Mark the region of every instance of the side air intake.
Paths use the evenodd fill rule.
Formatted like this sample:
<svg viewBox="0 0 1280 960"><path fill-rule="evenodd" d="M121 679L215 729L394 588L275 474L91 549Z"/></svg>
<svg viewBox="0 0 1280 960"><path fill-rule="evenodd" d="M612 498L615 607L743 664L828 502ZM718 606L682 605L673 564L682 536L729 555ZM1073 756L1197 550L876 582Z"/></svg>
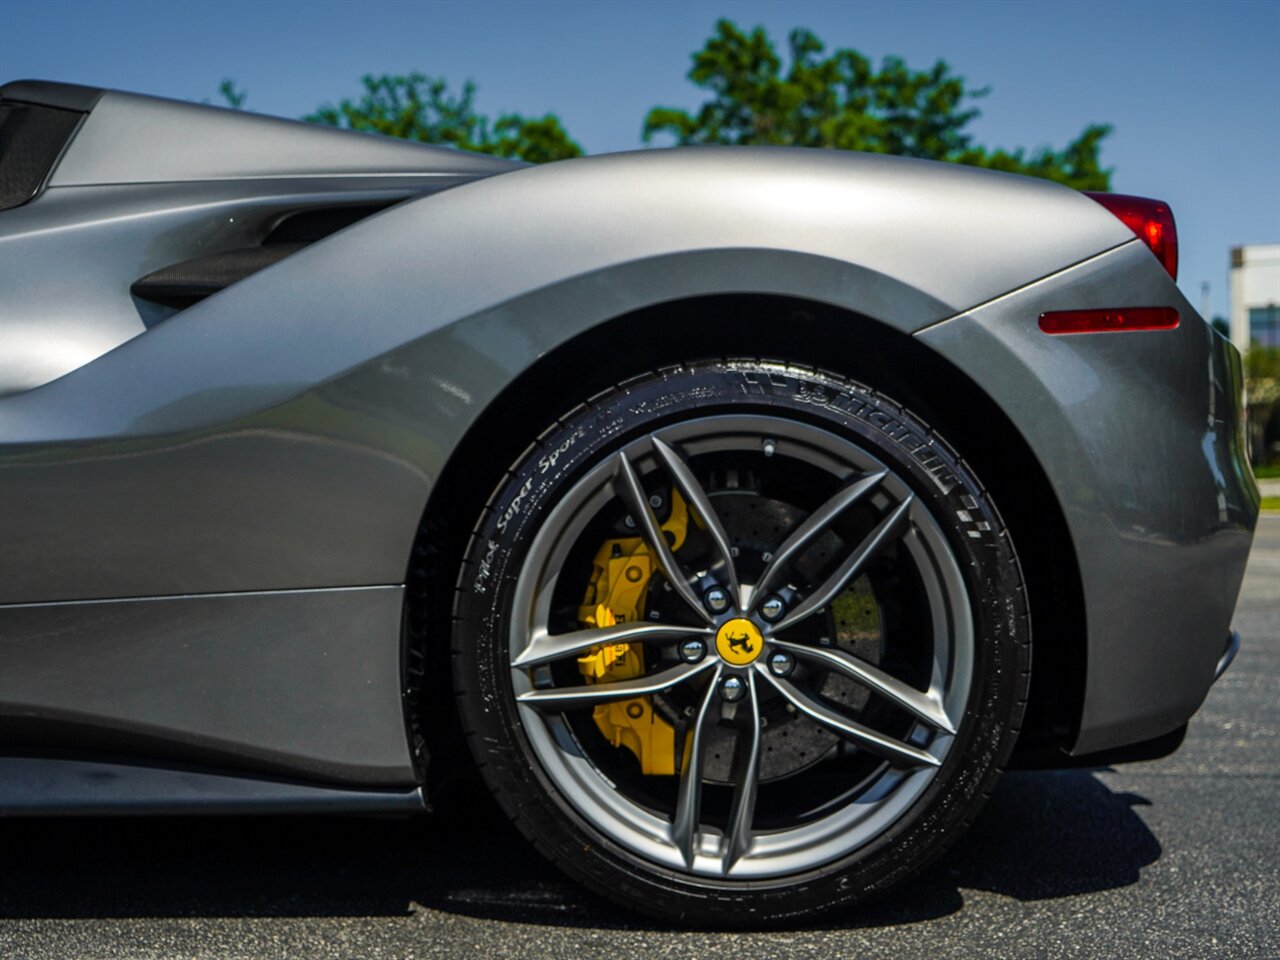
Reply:
<svg viewBox="0 0 1280 960"><path fill-rule="evenodd" d="M306 209L288 215L275 226L259 245L218 252L168 265L133 282L131 293L140 299L179 309L184 309L270 266L310 244L326 237L391 205L384 203Z"/></svg>

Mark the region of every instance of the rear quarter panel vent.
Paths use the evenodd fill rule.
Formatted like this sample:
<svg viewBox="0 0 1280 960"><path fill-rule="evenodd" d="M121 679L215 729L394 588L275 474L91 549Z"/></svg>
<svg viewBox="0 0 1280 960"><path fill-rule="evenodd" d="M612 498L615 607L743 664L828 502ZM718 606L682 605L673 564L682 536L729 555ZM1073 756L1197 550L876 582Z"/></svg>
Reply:
<svg viewBox="0 0 1280 960"><path fill-rule="evenodd" d="M24 205L39 194L57 161L70 141L84 116L83 112L10 100L0 100L0 212Z"/></svg>
<svg viewBox="0 0 1280 960"><path fill-rule="evenodd" d="M399 200L372 204L350 204L310 208L291 212L278 219L259 245L221 251L171 264L146 275L132 283L131 292L137 298L168 307L184 309L272 265L304 247L385 209Z"/></svg>

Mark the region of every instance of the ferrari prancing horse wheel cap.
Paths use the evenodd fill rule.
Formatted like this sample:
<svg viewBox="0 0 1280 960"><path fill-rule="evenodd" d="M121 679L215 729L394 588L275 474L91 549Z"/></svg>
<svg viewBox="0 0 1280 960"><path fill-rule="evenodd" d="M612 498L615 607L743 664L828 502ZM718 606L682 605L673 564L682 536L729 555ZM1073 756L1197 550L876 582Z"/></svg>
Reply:
<svg viewBox="0 0 1280 960"><path fill-rule="evenodd" d="M744 618L734 618L724 623L719 629L716 636L716 648L719 655L727 663L738 666L748 665L757 659L763 647L763 638L759 629L751 620Z"/></svg>

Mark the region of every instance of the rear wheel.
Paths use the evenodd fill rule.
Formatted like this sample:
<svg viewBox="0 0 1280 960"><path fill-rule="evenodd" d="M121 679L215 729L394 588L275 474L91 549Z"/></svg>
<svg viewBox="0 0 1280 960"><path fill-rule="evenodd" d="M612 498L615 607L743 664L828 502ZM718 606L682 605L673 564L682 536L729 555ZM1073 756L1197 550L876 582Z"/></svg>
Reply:
<svg viewBox="0 0 1280 960"><path fill-rule="evenodd" d="M638 911L704 925L755 926L832 908L898 883L935 857L975 814L1012 746L1029 682L1030 641L1024 593L1011 541L979 482L946 443L895 403L855 383L782 364L744 361L681 366L637 378L590 401L551 427L511 470L477 526L457 589L454 653L455 689L473 752L490 787L519 828L552 860L596 891Z"/></svg>

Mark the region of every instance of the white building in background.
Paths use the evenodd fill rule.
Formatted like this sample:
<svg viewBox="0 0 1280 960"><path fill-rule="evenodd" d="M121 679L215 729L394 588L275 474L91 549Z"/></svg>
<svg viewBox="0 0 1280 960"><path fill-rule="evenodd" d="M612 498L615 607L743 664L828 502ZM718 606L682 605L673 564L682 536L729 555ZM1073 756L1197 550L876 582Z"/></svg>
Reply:
<svg viewBox="0 0 1280 960"><path fill-rule="evenodd" d="M1229 280L1230 296L1230 322L1231 340L1243 353L1253 341L1265 346L1280 347L1280 243L1247 245L1232 248Z"/></svg>

